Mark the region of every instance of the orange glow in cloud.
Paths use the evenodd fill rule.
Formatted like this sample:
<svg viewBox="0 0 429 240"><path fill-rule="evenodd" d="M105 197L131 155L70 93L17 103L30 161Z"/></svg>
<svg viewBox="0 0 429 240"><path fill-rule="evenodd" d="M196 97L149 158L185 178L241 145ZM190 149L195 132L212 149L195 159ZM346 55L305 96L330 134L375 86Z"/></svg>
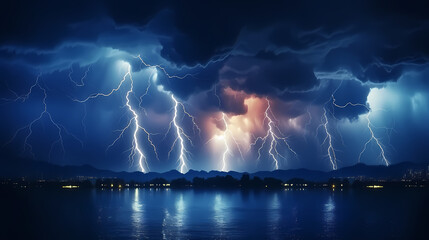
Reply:
<svg viewBox="0 0 429 240"><path fill-rule="evenodd" d="M235 99L239 101L243 101L247 111L245 114L237 115L226 113L228 128L234 139L225 135L225 125L222 119L222 112L215 113L206 119L204 128L210 139L208 143L210 152L213 156L217 156L215 165L220 167L222 160L222 154L225 149L225 140L227 141L231 154L228 160L235 163L241 160L239 149L243 153L244 159L248 159L248 157L251 152L251 145L257 137L265 136L268 129L267 121L264 122L265 114L264 114L267 107L267 103L266 98L247 94L242 91L235 91L230 88L224 88L224 94L228 95L229 99ZM298 115L294 117L288 116L288 111L295 107L296 108L301 103L293 102L284 102L271 99L272 105L276 107L278 114L274 111L276 124L283 132L287 136L293 135L299 133L305 134L305 125L308 120L307 113Z"/></svg>
<svg viewBox="0 0 429 240"><path fill-rule="evenodd" d="M247 95L242 92L238 92L231 89L227 88L224 93L233 97L234 98L240 98L244 99L244 104L247 108L247 113L240 115L236 115L226 114L227 118L226 120L233 139L226 139L231 149L232 155L230 158L236 160L241 159L240 153L239 149L245 155L250 151L251 143L255 138L255 136L261 135L265 130L263 121L264 117L263 113L264 113L266 106L266 100L253 95ZM221 154L225 148L224 137L225 126L222 120L222 113L220 112L211 116L205 123L205 129L209 132L207 132L211 139L209 143L210 148L214 155L218 154L221 159ZM233 142L234 138L237 143Z"/></svg>

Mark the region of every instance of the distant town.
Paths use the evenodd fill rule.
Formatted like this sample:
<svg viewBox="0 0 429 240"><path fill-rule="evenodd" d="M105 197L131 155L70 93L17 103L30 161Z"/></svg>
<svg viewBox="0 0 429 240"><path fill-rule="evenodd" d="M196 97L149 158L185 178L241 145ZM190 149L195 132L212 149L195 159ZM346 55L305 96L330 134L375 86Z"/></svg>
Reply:
<svg viewBox="0 0 429 240"><path fill-rule="evenodd" d="M256 176L252 177L248 174L244 173L240 179L235 178L230 175L205 178L195 177L191 181L184 178L180 178L169 181L163 178L156 178L146 182L128 181L118 178L100 178L88 176L80 176L68 179L32 179L23 177L14 179L10 178L6 178L0 179L0 188L7 189L92 189L118 189L141 188L153 188L157 189L168 188L184 189L188 188L213 189L282 189L291 190L322 189L341 190L350 188L357 189L372 189L395 188L429 188L429 170L409 170L399 179L393 179L386 180L369 178L364 176L341 178L332 178L327 181L320 182L310 181L300 178L294 178L284 181L271 177L261 178Z"/></svg>

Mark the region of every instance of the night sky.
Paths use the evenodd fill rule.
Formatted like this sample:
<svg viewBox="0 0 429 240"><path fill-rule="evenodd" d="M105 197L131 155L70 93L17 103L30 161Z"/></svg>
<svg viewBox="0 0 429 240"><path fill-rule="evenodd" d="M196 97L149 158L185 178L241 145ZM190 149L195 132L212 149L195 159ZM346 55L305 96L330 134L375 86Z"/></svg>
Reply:
<svg viewBox="0 0 429 240"><path fill-rule="evenodd" d="M429 109L429 18L427 2L353 1L262 1L258 3L247 1L143 1L134 4L123 1L69 1L2 1L0 8L0 127L1 161L15 161L29 159L63 165L89 164L98 168L119 171L167 171L175 168L184 173L190 169L202 170L247 171L304 168L326 171L356 164L387 165L405 161L428 162Z"/></svg>

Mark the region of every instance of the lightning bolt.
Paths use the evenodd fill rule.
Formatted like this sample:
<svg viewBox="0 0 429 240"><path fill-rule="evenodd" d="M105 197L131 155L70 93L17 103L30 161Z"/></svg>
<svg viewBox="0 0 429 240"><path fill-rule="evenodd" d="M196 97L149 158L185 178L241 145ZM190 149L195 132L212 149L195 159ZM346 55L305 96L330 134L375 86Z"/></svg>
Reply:
<svg viewBox="0 0 429 240"><path fill-rule="evenodd" d="M322 141L322 145L326 142L328 142L328 147L327 151L329 159L331 163L333 170L337 170L337 160L335 150L333 146L332 136L328 128L329 120L328 122L327 111L325 107L323 108L324 112L324 113L322 117L322 122L320 126L323 126L326 136L323 142Z"/></svg>
<svg viewBox="0 0 429 240"><path fill-rule="evenodd" d="M73 101L81 103L84 103L91 99L94 99L100 97L108 97L115 93L115 92L119 91L119 90L122 86L125 81L126 81L127 77L127 76L131 75L130 70L130 65L128 69L128 70L116 88L114 88L108 93L94 93L89 96L86 98L82 100L77 99L73 99Z"/></svg>
<svg viewBox="0 0 429 240"><path fill-rule="evenodd" d="M131 73L131 68L129 65L128 71L131 82L131 84L130 88L127 92L126 97L126 104L130 112L132 112L133 117L131 121L134 121L133 144L133 148L129 156L130 159L134 159L134 158L137 153L138 157L138 163L142 172L146 172L149 170L146 158L141 149L138 140L138 133L139 129L145 129L139 125L139 122L138 115L135 110L131 106L129 97L132 92L133 94L133 81L130 71ZM143 165L143 161L145 163L146 167Z"/></svg>
<svg viewBox="0 0 429 240"><path fill-rule="evenodd" d="M187 116L192 122L192 128L195 135L196 130L200 135L201 131L196 122L195 117L189 113L186 109L184 104L176 99L172 93L167 91L163 91L164 93L169 94L174 104L173 108L174 112L173 118L169 125L168 129L164 137L165 138L170 131L174 125L175 133L176 137L168 153L169 158L177 143L179 143L179 151L180 151L178 160L179 162L178 170L182 173L188 172L188 168L187 164L188 158L191 154L187 149L185 143L185 138L192 146L193 144L190 136L186 134L186 133L179 123L178 119L179 107L182 111L183 117ZM184 79L188 77L194 77L193 74L187 74L183 76L178 76L169 74L163 66L157 65L153 65L146 63L139 55L134 58L139 59L142 65L146 67L159 70L164 73L167 78L172 79Z"/></svg>
<svg viewBox="0 0 429 240"><path fill-rule="evenodd" d="M15 96L15 99L3 98L5 97L0 98L3 101L8 102L13 101L17 101L17 98L19 98L19 96L16 92L11 89L10 88L6 80L5 82L1 83L5 85L5 89L13 95ZM3 103L2 104L3 106Z"/></svg>
<svg viewBox="0 0 429 240"><path fill-rule="evenodd" d="M225 130L223 134L223 139L225 147L225 150L222 156L222 167L221 171L224 171L224 173L227 169L227 155L231 155L228 143L226 138L229 131L228 125L226 119L225 113L222 113L222 119L225 126Z"/></svg>
<svg viewBox="0 0 429 240"><path fill-rule="evenodd" d="M80 103L84 103L91 99L99 97L108 97L120 90L127 78L130 80L130 87L126 94L126 103L125 105L130 113L132 114L132 117L124 128L120 130L118 130L120 133L116 139L107 147L106 152L117 143L123 136L128 129L133 128L132 131L133 136L132 141L132 145L130 149L129 159L131 163L136 159L137 159L140 170L145 173L149 171L147 159L141 146L138 138L139 134L139 130L144 131L147 137L148 142L152 147L157 159L159 159L156 147L150 137L152 134L147 131L144 127L140 125L139 120L139 115L136 110L132 107L130 96L135 95L134 88L134 81L132 77L131 71L131 67L128 63L128 68L122 79L116 88L113 88L110 92L106 93L95 93L82 100L73 99L75 101ZM141 104L142 97L147 93L149 86L146 92L143 96L139 98Z"/></svg>
<svg viewBox="0 0 429 240"><path fill-rule="evenodd" d="M70 67L70 71L68 75L69 78L72 83L77 87L81 87L85 86L84 80L87 76L89 71L90 71L91 65L89 65L87 69L84 73L84 74L80 80L80 82L78 82L74 80L73 79L71 75L73 74L73 66Z"/></svg>
<svg viewBox="0 0 429 240"><path fill-rule="evenodd" d="M33 152L33 146L29 143L29 139L33 133L33 128L36 123L42 120L45 115L52 124L58 131L58 137L51 145L49 153L49 158L51 157L53 148L56 144L60 144L61 150L64 155L65 151L63 136L63 132L70 136L80 143L83 148L83 142L78 138L67 130L64 126L56 122L53 118L51 114L48 110L48 106L47 105L46 100L48 96L46 88L42 86L40 82L40 78L41 74L39 74L36 79L35 83L30 86L29 90L26 94L19 96L17 94L15 99L9 100L15 102L19 100L24 102L33 94L33 89L37 88L43 92L42 105L43 103L43 111L39 115L39 116L34 119L28 124L20 128L16 131L11 139L2 146L4 147L13 142L13 141L21 131L28 130L27 134L25 135L24 142L24 152L28 150L32 157L35 158L35 154Z"/></svg>
<svg viewBox="0 0 429 240"><path fill-rule="evenodd" d="M207 141L206 144L210 142L215 139L220 139L224 142L225 149L222 155L222 166L221 171L227 171L228 165L228 160L227 155L233 156L233 154L229 145L228 139L232 139L236 147L236 148L240 154L242 160L244 160L243 154L241 150L240 146L230 130L228 124L228 118L226 114L222 112L222 118L220 119L215 119L218 121L222 121L225 127L225 129L223 132L222 136L215 136Z"/></svg>
<svg viewBox="0 0 429 240"><path fill-rule="evenodd" d="M222 155L222 166L221 171L227 172L227 155L232 155L230 152L230 150L228 142L226 138L229 131L229 128L226 120L226 116L225 113L222 112L222 120L224 124L225 128L225 130L223 134L222 139L224 143L225 149ZM217 93L217 85L218 84L214 85L214 96L217 98L219 107L221 106L221 100L218 94ZM211 141L210 139L208 142Z"/></svg>
<svg viewBox="0 0 429 240"><path fill-rule="evenodd" d="M168 151L168 155L169 157L174 148L177 143L178 142L179 142L179 146L180 152L178 160L179 162L179 171L182 173L186 173L188 169L187 164L187 156L191 154L190 153L186 148L184 141L184 139L186 139L190 142L191 146L193 144L191 138L185 132L183 128L179 125L177 120L178 116L179 106L180 105L184 108L183 104L176 100L176 99L173 94L171 94L171 98L174 103L174 116L172 120L169 125L169 129L166 134L170 131L171 125L173 125L176 131L176 137L173 143L169 152ZM184 109L184 113L187 114L187 113Z"/></svg>
<svg viewBox="0 0 429 240"><path fill-rule="evenodd" d="M321 145L323 145L327 142L328 143L327 154L333 170L337 170L338 168L337 163L336 150L334 147L333 138L332 134L329 130L329 124L328 111L326 107L327 104L331 102L332 98L331 96L324 104L323 107L323 114L321 118L321 124L317 127L316 132L316 138L317 136L320 128L323 128L324 134L325 132L325 137ZM342 83L342 81L336 88L331 95L332 97L338 91ZM336 119L333 113L333 109L332 111L329 111L334 119Z"/></svg>
<svg viewBox="0 0 429 240"><path fill-rule="evenodd" d="M151 79L156 78L156 74L157 74L156 72L152 72L149 78L148 84L144 93L140 96L139 101L139 107L142 109L146 116L148 115L145 108L142 107L143 99L143 97L147 96L149 92L149 90L151 86Z"/></svg>
<svg viewBox="0 0 429 240"><path fill-rule="evenodd" d="M184 79L188 77L192 77L195 75L191 74L187 74L183 76L170 75L166 70L165 68L159 65L151 65L147 63L142 59L140 55L138 55L134 57L137 58L138 58L144 66L149 67L147 68L152 68L161 70L168 78Z"/></svg>
<svg viewBox="0 0 429 240"><path fill-rule="evenodd" d="M120 90L129 78L130 83L130 87L127 91L125 98L126 102L124 106L132 116L124 128L116 131L120 132L116 139L107 147L106 151L115 145L124 135L128 129L132 130L133 135L132 146L129 150L130 151L129 158L130 162L134 162L135 158L138 160L138 164L142 172L147 172L149 168L146 157L139 141L139 134L141 129L146 134L148 143L152 146L157 159L159 159L156 147L151 139L152 134L139 124L140 117L138 111L131 105L132 97L136 97L134 90L134 83L131 72L131 67L128 63L128 70L124 75L122 79L117 86L106 93L100 92L94 93L83 99L71 99L79 103L85 103L90 100L100 97L108 97ZM46 89L40 84L38 79L30 88L28 93L21 96L10 90L16 97L15 101L21 100L24 101L29 97L34 89L38 88L43 91L44 95L43 103L45 107L40 116L16 132L13 137L6 145L13 141L18 133L26 129L30 130L24 141L25 146L24 150L28 148L32 154L32 147L28 142L29 137L33 134L33 126L36 122L41 120L46 115L54 126L58 129L59 138L54 142L51 148L56 144L60 143L64 152L64 148L62 132L70 135L78 140L74 135L70 133L61 125L54 121L51 115L47 110L46 100L47 96ZM186 155L191 155L185 146L184 137L192 144L191 138L185 132L178 122L178 111L182 110L183 116L188 116L192 122L194 134L196 130L200 134L201 130L196 123L195 117L190 114L186 109L183 103L179 101L171 94L174 105L175 114L171 125L174 125L177 137L171 148L172 150L176 143L180 142L180 171L184 173L187 169L186 162ZM165 68L159 65L150 65L143 61L141 57L137 57L145 67L157 69L163 72L169 78L183 79L193 75L188 73L184 76L175 76L168 73ZM81 87L85 85L84 81L90 70L91 66L89 66L82 77L79 82L72 79L73 67L71 67L68 77L73 84L77 87ZM142 98L147 95L150 87L150 78L144 94L138 98L139 103L139 107L147 115L145 110L142 106ZM85 114L81 123L86 133L84 122L86 117L86 105L85 107ZM151 76L156 74L156 70Z"/></svg>
<svg viewBox="0 0 429 240"><path fill-rule="evenodd" d="M376 137L374 133L373 128L374 127L370 119L370 115L372 111L367 105L359 103L354 103L348 102L344 105L338 105L334 96L335 95L331 95L333 107L334 106L338 108L345 108L349 106L355 107L358 106L364 107L368 112L365 116L365 117L367 121L367 127L369 131L370 135L370 137L366 142L362 150L359 155L358 160L359 163L363 154L366 150L368 144L374 141L378 147L380 151L380 155L382 158L386 166L389 166L389 162L385 155L385 153L383 145L380 140Z"/></svg>
<svg viewBox="0 0 429 240"><path fill-rule="evenodd" d="M214 95L217 99L219 107L221 106L221 100L218 94L217 93L217 85L218 84L214 85Z"/></svg>
<svg viewBox="0 0 429 240"><path fill-rule="evenodd" d="M149 68L158 69L162 71L169 79L175 78L176 79L184 79L188 77L194 77L194 75L192 74L187 74L183 76L170 75L166 70L165 68L159 65L151 65L147 63L138 55L138 56L134 57L139 59L143 65ZM183 113L187 115L191 120L193 125L193 130L195 134L195 128L199 133L200 135L201 131L201 130L196 123L195 118L195 117L188 112L182 102L177 101L173 94L169 93L169 92L163 91L164 93L168 93L170 94L172 99L175 104L176 114L178 105L180 105L183 111ZM151 85L149 85L146 90L145 96L150 86Z"/></svg>
<svg viewBox="0 0 429 240"><path fill-rule="evenodd" d="M138 55L138 56L134 57L139 59L143 65L149 68L158 69L162 71L168 78L173 79L171 78L180 79L184 79L188 77L194 77L194 75L192 74L187 74L183 76L170 75L166 70L165 68L159 65L151 65L147 63ZM191 120L193 125L193 130L195 134L195 129L197 130L200 135L201 131L201 130L196 123L195 118L195 117L188 112L185 107L183 103L178 101L177 100L174 96L174 95L170 93L172 99L175 104L176 114L178 105L180 105L182 109L184 114L188 116ZM149 85L146 91L146 95L147 94L148 88L151 86ZM167 94L169 92L163 91Z"/></svg>
<svg viewBox="0 0 429 240"><path fill-rule="evenodd" d="M225 130L223 134L223 139L225 147L225 150L223 154L222 163L222 171L227 171L227 155L233 155L230 150L228 139L232 139L239 153L242 160L244 160L244 157L242 152L240 146L234 136L230 130L230 129L227 122L227 118L226 114L222 112L222 120L225 126Z"/></svg>
<svg viewBox="0 0 429 240"><path fill-rule="evenodd" d="M225 127L225 129L221 138L222 139L224 143L225 149L222 155L222 166L221 171L227 172L227 164L228 160L227 157L228 155L233 156L233 155L230 149L228 141L228 136L233 141L237 149L238 150L242 160L244 160L244 157L241 149L240 146L232 133L229 128L226 115L223 111L222 114L222 119L217 119L215 120L222 121ZM217 99L219 108L221 107L221 100L218 94L217 93L217 85L218 84L214 85L214 95ZM207 141L206 144L216 138L216 136Z"/></svg>
<svg viewBox="0 0 429 240"><path fill-rule="evenodd" d="M278 156L286 160L288 159L279 152L277 148L279 144L278 141L282 141L291 153L298 157L297 153L293 150L287 141L287 137L282 137L284 136L280 130L272 119L276 119L271 109L270 100L266 98L267 103L267 107L264 113L265 117L263 122L268 121L268 129L264 137L257 137L251 145L252 146L256 145L259 140L263 141L261 145L258 149L258 156L257 160L259 160L261 156L261 151L269 138L270 140L270 145L268 153L273 160L274 161L275 169L279 169L279 163ZM271 115L273 117L270 117L270 113Z"/></svg>

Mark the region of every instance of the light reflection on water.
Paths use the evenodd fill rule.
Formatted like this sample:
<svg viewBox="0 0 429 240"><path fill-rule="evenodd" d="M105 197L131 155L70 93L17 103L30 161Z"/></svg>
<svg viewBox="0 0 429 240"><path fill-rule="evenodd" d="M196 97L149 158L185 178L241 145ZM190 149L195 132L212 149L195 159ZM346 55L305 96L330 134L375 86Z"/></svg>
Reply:
<svg viewBox="0 0 429 240"><path fill-rule="evenodd" d="M330 237L333 237L333 235L335 227L335 201L332 199L334 199L332 195L330 195L327 199L326 204L325 202L323 210L324 230L325 234Z"/></svg>
<svg viewBox="0 0 429 240"><path fill-rule="evenodd" d="M27 192L17 195L5 194L1 199L0 209L2 213L2 219L10 219L1 225L0 239L11 239L10 234L16 239L34 239L41 235L43 239L109 239L113 238L124 239L361 239L412 238L428 232L427 204L429 200L427 192L409 191L402 190L396 192L380 191L376 192L356 191L332 192L328 190L284 191L204 190L126 189L121 191L101 190ZM26 232L18 227L27 222L32 224L26 225Z"/></svg>
<svg viewBox="0 0 429 240"><path fill-rule="evenodd" d="M269 209L268 213L269 213L268 219L269 225L269 230L270 238L272 239L276 239L279 237L280 223L281 211L280 213L281 208L281 204L277 192L276 192L272 194L270 201Z"/></svg>
<svg viewBox="0 0 429 240"><path fill-rule="evenodd" d="M218 239L250 237L275 239L311 237L322 239L340 238L342 229L346 227L353 228L355 223L349 223L361 210L353 212L354 208L363 206L358 204L353 204L355 198L351 198L344 204L350 204L349 208L350 212L340 212L337 207L339 196L348 197L347 193L334 193L330 191L250 191L232 190L228 191L216 190L196 190L137 189L129 190L130 198L113 197L124 193L106 191L98 193L102 195L107 194L113 195L98 203L116 207L121 210L116 217L121 229L127 229L127 216L129 216L133 239L147 238L178 239L201 238L211 238ZM128 205L131 212L124 211ZM111 202L107 202L104 200L110 198ZM114 227L108 231L114 230Z"/></svg>
<svg viewBox="0 0 429 240"><path fill-rule="evenodd" d="M176 209L176 225L178 228L182 228L185 224L185 217L186 211L185 213L186 207L185 202L183 198L183 193L180 193L178 197L176 197L175 205Z"/></svg>
<svg viewBox="0 0 429 240"><path fill-rule="evenodd" d="M135 189L134 192L134 199L132 203L132 210L133 210L131 215L133 230L134 233L133 236L139 237L142 232L144 226L143 217L143 204L139 201L141 201L141 199L139 195L140 189Z"/></svg>
<svg viewBox="0 0 429 240"><path fill-rule="evenodd" d="M183 193L179 193L175 198L173 204L175 208L163 207L162 231L161 232L163 239L170 239L176 236L182 236L184 228L186 225L186 203L184 199Z"/></svg>
<svg viewBox="0 0 429 240"><path fill-rule="evenodd" d="M213 211L214 209L213 220L215 224L215 228L218 229L218 235L221 237L225 237L225 230L228 226L228 220L230 217L228 214L229 209L228 208L228 204L227 201L229 200L220 193L216 193L214 198Z"/></svg>

